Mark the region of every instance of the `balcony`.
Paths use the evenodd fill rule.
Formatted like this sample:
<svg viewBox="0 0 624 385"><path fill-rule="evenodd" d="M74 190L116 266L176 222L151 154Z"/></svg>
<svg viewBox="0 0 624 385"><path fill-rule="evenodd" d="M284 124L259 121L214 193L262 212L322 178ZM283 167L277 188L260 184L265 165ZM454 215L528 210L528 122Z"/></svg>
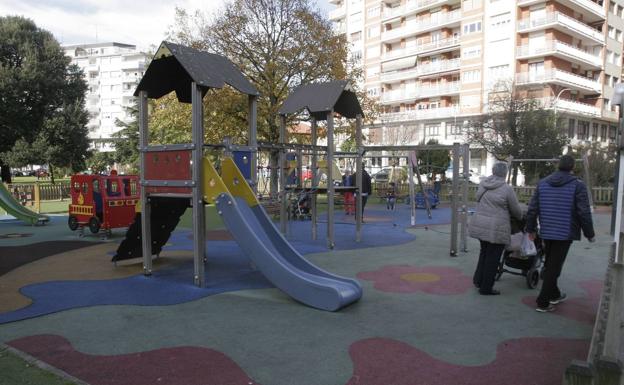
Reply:
<svg viewBox="0 0 624 385"><path fill-rule="evenodd" d="M583 14L583 18L587 23L592 23L606 18L606 9L602 6L590 0L556 0L560 3L577 12ZM546 2L544 0L518 0L518 6L523 7Z"/></svg>
<svg viewBox="0 0 624 385"><path fill-rule="evenodd" d="M452 51L459 48L460 42L459 36L435 41L415 46L414 48L414 52L419 55L429 55L435 53L441 53L445 52Z"/></svg>
<svg viewBox="0 0 624 385"><path fill-rule="evenodd" d="M602 32L599 31L560 12L550 12L545 15L545 17L536 19L526 18L519 21L517 31L521 33L524 32L530 32L547 28L554 28L568 34L570 34L577 38L592 42L592 43L605 44L605 39Z"/></svg>
<svg viewBox="0 0 624 385"><path fill-rule="evenodd" d="M602 89L602 85L600 82L565 71L554 69L547 70L542 73L528 73L528 72L516 74L516 85L525 85L547 83L554 83L563 86L589 92L601 93Z"/></svg>
<svg viewBox="0 0 624 385"><path fill-rule="evenodd" d="M382 17L383 21L402 15L406 15L405 16L416 13L451 2L450 0L408 0L405 5L393 8L384 8Z"/></svg>
<svg viewBox="0 0 624 385"><path fill-rule="evenodd" d="M401 89L397 89L399 90L395 90L385 91L382 95L380 99L382 103L390 104L395 103L399 103L407 101L412 101L416 99L418 94L418 89L407 90Z"/></svg>
<svg viewBox="0 0 624 385"><path fill-rule="evenodd" d="M418 74L417 69L412 69L410 70L397 71L382 73L381 76L381 81L386 83L395 82L416 78L417 74Z"/></svg>
<svg viewBox="0 0 624 385"><path fill-rule="evenodd" d="M459 93L460 87L460 82L451 82L449 83L443 83L436 86L428 87L421 87L409 90L401 89L387 91L382 94L380 101L385 104L399 103L427 97L441 96Z"/></svg>
<svg viewBox="0 0 624 385"><path fill-rule="evenodd" d="M460 114L460 110L458 106L447 107L426 109L382 114L379 118L384 122L390 122L409 121L431 119L442 119L456 117Z"/></svg>
<svg viewBox="0 0 624 385"><path fill-rule="evenodd" d="M436 74L442 72L446 72L459 70L460 66L460 60L458 57L457 59L445 60L430 63L418 66L416 71L419 76L422 76Z"/></svg>
<svg viewBox="0 0 624 385"><path fill-rule="evenodd" d="M387 41L398 40L403 37L426 32L432 30L436 30L450 25L455 23L459 24L462 15L461 10L456 10L451 12L440 12L433 14L435 16L427 18L415 20L401 27L383 32L381 36L381 41Z"/></svg>
<svg viewBox="0 0 624 385"><path fill-rule="evenodd" d="M449 83L443 83L437 86L433 87L420 87L418 95L421 98L429 97L440 96L459 93L460 89L460 82L451 82Z"/></svg>
<svg viewBox="0 0 624 385"><path fill-rule="evenodd" d="M341 19L345 17L346 15L346 7L343 3L343 5L329 12L329 19L333 21Z"/></svg>
<svg viewBox="0 0 624 385"><path fill-rule="evenodd" d="M555 100L557 98L551 97L539 99L543 107L547 109L553 109L556 107L556 111L564 111L572 113L577 114L596 117L600 117L601 111L598 107L591 105L583 103L570 100L563 99Z"/></svg>
<svg viewBox="0 0 624 385"><path fill-rule="evenodd" d="M593 68L602 68L602 61L601 57L582 50L578 48L556 40L547 40L544 45L534 47L527 45L517 47L516 54L517 59L526 59L534 57L541 57L551 55L557 56L565 60L573 62L582 66L589 66Z"/></svg>

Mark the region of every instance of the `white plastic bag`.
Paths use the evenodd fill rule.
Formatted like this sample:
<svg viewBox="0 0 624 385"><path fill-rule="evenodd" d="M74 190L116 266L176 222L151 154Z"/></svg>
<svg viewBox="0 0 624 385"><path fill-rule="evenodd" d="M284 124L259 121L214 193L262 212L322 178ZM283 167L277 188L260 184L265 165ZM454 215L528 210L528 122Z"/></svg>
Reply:
<svg viewBox="0 0 624 385"><path fill-rule="evenodd" d="M520 232L512 234L511 235L510 245L509 243L506 247L507 252L508 251L520 251L522 247L522 243L524 236L523 232Z"/></svg>
<svg viewBox="0 0 624 385"><path fill-rule="evenodd" d="M521 252L522 256L532 256L537 254L537 250L534 241L533 241L529 239L529 235L528 233L524 233L523 235L521 247Z"/></svg>

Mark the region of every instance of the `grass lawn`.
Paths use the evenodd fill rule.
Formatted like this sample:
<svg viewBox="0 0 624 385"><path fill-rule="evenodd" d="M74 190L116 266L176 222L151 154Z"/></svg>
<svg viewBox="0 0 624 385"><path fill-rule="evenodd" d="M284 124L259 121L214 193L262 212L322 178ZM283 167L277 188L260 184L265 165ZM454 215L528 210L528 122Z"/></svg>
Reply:
<svg viewBox="0 0 624 385"><path fill-rule="evenodd" d="M27 361L7 350L6 348L0 347L0 385L37 385L41 384L52 385L70 385L75 383L61 378L53 373L44 370Z"/></svg>

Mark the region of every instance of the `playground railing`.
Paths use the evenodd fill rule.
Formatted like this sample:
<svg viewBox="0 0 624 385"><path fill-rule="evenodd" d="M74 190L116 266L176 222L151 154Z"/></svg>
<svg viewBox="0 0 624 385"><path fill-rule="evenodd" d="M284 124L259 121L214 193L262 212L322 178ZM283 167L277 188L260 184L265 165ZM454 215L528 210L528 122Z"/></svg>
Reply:
<svg viewBox="0 0 624 385"><path fill-rule="evenodd" d="M61 201L70 198L70 181L64 181L62 182L58 182L54 184L48 183L9 184L7 187L15 199L25 205L35 201L37 195L35 192L38 187L39 200L46 201L57 200Z"/></svg>
<svg viewBox="0 0 624 385"><path fill-rule="evenodd" d="M594 205L611 205L613 202L613 187L595 187L591 188ZM519 201L523 203L528 203L535 190L536 186L514 186L513 188ZM373 184L373 195L383 200L388 187L388 182L378 182ZM450 202L452 193L452 184L443 182L439 197L442 202ZM473 202L476 200L476 193L479 186L471 183L468 187L468 201ZM397 186L398 196L407 196L409 193L409 185L406 183L399 183ZM425 189L432 188L432 184L423 184ZM419 191L419 187L416 185L416 191Z"/></svg>

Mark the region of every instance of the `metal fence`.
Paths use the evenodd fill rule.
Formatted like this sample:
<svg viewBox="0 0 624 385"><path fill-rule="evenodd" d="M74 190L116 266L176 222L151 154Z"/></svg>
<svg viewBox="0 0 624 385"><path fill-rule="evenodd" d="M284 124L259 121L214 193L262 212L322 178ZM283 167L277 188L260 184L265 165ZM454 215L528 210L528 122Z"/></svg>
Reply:
<svg viewBox="0 0 624 385"><path fill-rule="evenodd" d="M592 197L595 205L610 205L613 201L613 187L592 187ZM514 186L513 188L519 201L523 203L528 203L535 190L536 186ZM452 192L450 184L443 184L440 194L440 200L448 202L451 198ZM468 187L468 201L476 201L475 197L479 185L471 184ZM387 183L375 183L373 188L376 195L381 196L385 188L387 188ZM408 184L399 184L397 187L399 194L403 193L407 194L408 188ZM432 188L432 186L425 184L425 189ZM419 191L418 185L415 190Z"/></svg>

